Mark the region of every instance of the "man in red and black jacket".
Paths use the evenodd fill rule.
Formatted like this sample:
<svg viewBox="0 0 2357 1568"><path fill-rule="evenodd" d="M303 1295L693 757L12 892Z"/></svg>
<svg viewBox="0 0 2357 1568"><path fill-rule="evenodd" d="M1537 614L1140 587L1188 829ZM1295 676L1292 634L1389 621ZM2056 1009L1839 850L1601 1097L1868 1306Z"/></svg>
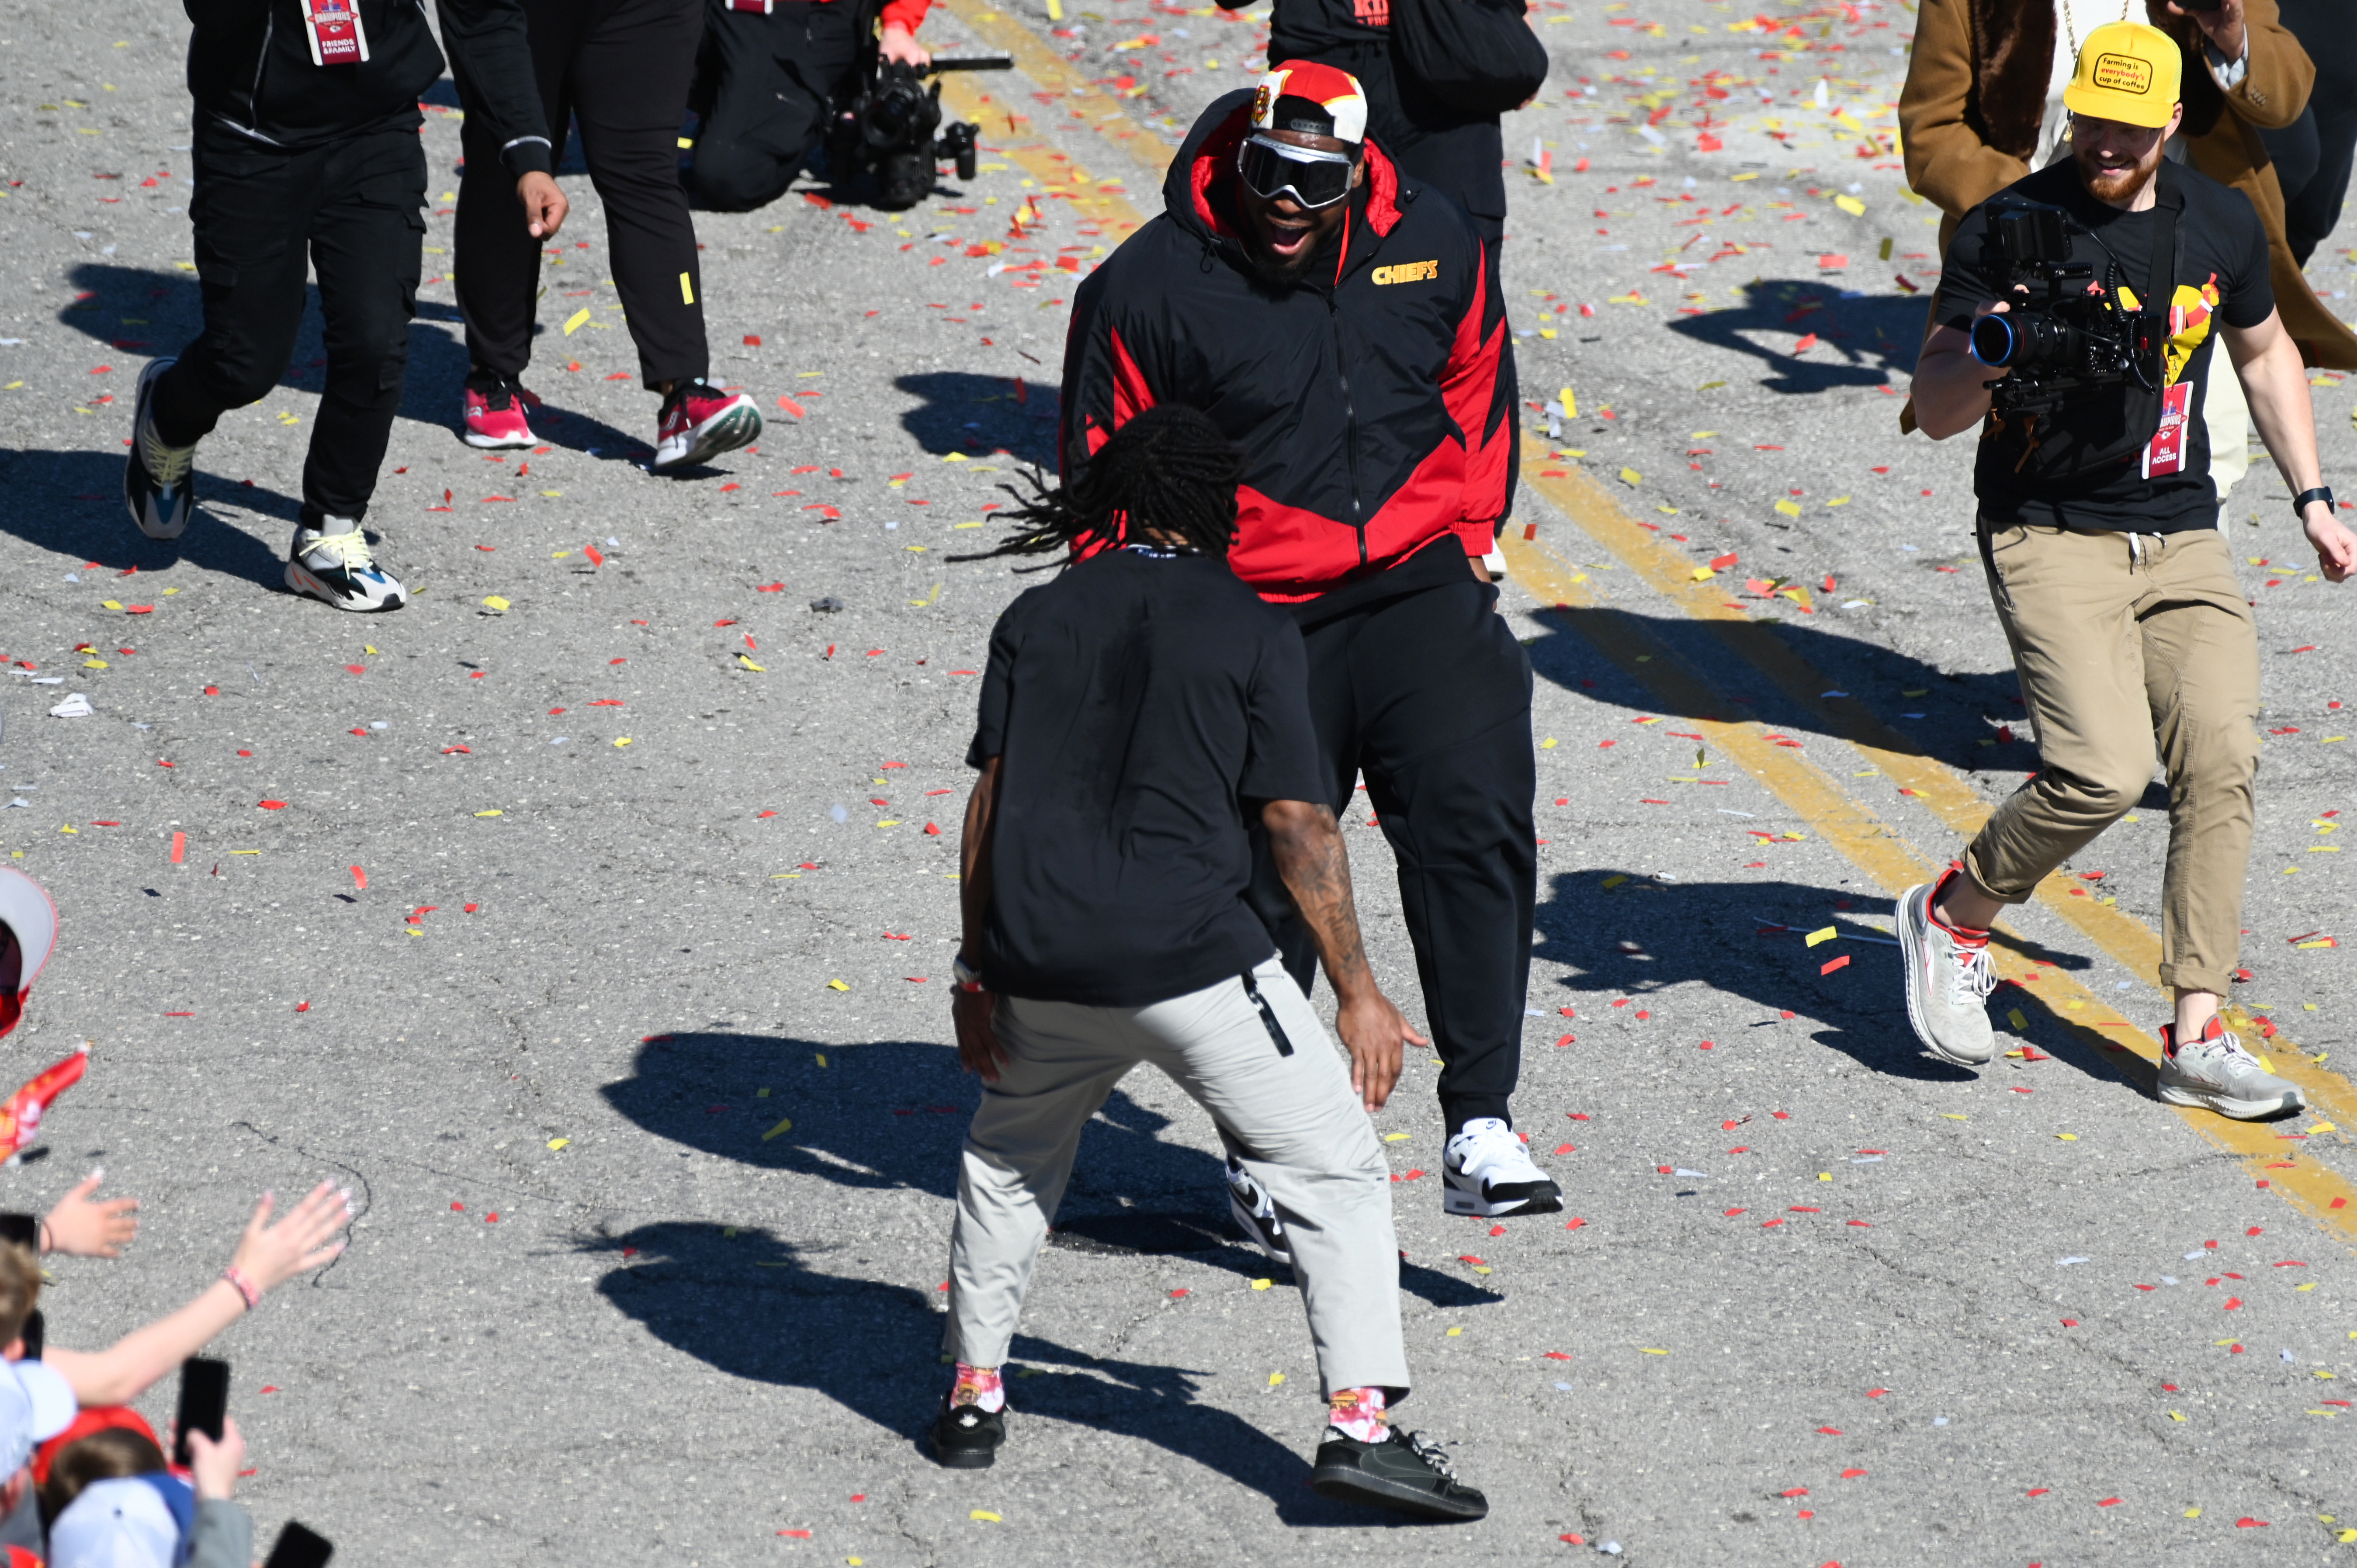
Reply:
<svg viewBox="0 0 2357 1568"><path fill-rule="evenodd" d="M1501 618L1480 558L1492 548L1515 429L1499 370L1507 328L1483 242L1458 205L1410 181L1365 134L1366 101L1354 77L1328 66L1291 62L1212 105L1192 129L1165 180L1165 211L1131 236L1078 291L1064 366L1062 459L1070 472L1141 408L1173 402L1201 408L1246 455L1232 568L1267 600L1291 608L1308 645L1311 706L1334 810L1344 811L1361 773L1395 856L1431 1031L1440 1056L1448 1210L1478 1215L1554 1212L1561 1197L1512 1131L1535 885L1530 662ZM1254 902L1306 993L1313 978L1314 949L1264 852ZM1274 1254L1283 1250L1281 1219L1232 1159L1234 1212Z"/></svg>

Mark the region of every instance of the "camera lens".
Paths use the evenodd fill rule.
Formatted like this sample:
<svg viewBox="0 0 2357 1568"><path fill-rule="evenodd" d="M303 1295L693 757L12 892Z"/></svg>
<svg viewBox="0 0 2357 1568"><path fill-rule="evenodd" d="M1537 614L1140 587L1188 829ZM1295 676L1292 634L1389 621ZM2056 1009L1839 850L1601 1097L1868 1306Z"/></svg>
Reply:
<svg viewBox="0 0 2357 1568"><path fill-rule="evenodd" d="M1970 341L1971 352L1978 361L1993 367L2004 367L2012 363L2016 355L2019 340L2012 323L2003 315L1988 315L1977 318L1971 328Z"/></svg>

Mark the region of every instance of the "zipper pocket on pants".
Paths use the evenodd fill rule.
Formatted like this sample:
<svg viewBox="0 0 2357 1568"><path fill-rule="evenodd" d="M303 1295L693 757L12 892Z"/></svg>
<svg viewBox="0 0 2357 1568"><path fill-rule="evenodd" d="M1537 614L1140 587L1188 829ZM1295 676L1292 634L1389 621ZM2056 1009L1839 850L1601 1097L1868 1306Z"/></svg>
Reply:
<svg viewBox="0 0 2357 1568"><path fill-rule="evenodd" d="M1295 1051L1278 1021L1269 1002L1258 988L1254 974L1247 971L1241 978L1245 993L1257 1008L1260 1018L1280 1056L1289 1058Z"/></svg>

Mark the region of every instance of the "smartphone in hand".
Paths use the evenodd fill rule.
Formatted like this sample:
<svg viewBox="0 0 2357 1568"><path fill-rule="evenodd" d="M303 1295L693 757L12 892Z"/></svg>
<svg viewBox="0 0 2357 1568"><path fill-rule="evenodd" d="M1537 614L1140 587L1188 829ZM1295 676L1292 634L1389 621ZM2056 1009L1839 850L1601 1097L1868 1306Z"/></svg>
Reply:
<svg viewBox="0 0 2357 1568"><path fill-rule="evenodd" d="M183 1363L177 1414L173 1462L183 1468L193 1463L188 1438L192 1432L201 1432L217 1444L222 1439L227 1412L231 1369L227 1361L194 1356Z"/></svg>
<svg viewBox="0 0 2357 1568"><path fill-rule="evenodd" d="M333 1553L332 1543L297 1521L289 1520L282 1530L262 1568L326 1568Z"/></svg>

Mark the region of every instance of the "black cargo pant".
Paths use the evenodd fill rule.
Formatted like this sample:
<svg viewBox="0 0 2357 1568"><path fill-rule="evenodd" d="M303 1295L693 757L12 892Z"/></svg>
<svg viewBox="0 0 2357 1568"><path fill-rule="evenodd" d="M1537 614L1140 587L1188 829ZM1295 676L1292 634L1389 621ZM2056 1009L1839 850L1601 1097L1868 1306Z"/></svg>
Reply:
<svg viewBox="0 0 2357 1568"><path fill-rule="evenodd" d="M1350 832L1356 774L1394 853L1431 1036L1443 1065L1438 1090L1448 1133L1480 1117L1510 1118L1509 1101L1518 1078L1535 897L1534 762L1531 725L1533 680L1528 656L1495 607L1499 591L1469 576L1463 583L1421 589L1305 627L1311 713L1333 807ZM1252 901L1306 994L1317 973L1314 943L1276 873L1264 835L1257 833Z"/></svg>
<svg viewBox="0 0 2357 1568"><path fill-rule="evenodd" d="M554 160L562 161L571 119L579 123L585 159L606 216L611 270L648 389L705 376L710 367L695 233L677 167L677 145L704 21L703 0L523 0L537 86L550 130ZM470 115L461 130L466 163L455 226L456 288L473 365L509 380L519 379L530 361L544 243L531 235L485 117Z"/></svg>
<svg viewBox="0 0 2357 1568"><path fill-rule="evenodd" d="M702 116L691 178L697 199L717 209L738 211L756 209L782 196L825 136L830 97L841 89L858 63L860 6L853 0L778 0L770 15L736 11L724 0L710 0L695 95Z"/></svg>
<svg viewBox="0 0 2357 1568"><path fill-rule="evenodd" d="M367 510L401 399L420 271L426 165L414 125L369 131L299 152L267 146L200 117L194 137L195 189L189 205L204 319L200 334L157 382L153 405L158 434L171 446L188 446L213 430L221 413L262 399L290 363L306 306L306 271L315 266L324 317L327 378L302 478L302 521L316 529L326 517L358 521Z"/></svg>

